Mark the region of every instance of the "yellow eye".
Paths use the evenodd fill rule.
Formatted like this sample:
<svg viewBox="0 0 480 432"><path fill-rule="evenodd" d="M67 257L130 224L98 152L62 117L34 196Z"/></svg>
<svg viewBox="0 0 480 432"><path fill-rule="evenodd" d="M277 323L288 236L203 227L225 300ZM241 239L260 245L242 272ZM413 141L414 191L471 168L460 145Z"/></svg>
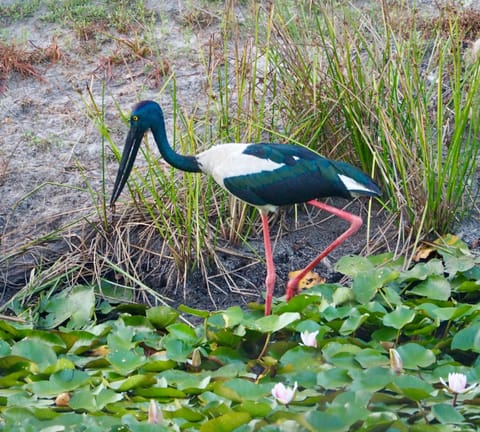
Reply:
<svg viewBox="0 0 480 432"><path fill-rule="evenodd" d="M133 115L132 118L133 121L138 121L139 119L140 118L136 115Z"/></svg>

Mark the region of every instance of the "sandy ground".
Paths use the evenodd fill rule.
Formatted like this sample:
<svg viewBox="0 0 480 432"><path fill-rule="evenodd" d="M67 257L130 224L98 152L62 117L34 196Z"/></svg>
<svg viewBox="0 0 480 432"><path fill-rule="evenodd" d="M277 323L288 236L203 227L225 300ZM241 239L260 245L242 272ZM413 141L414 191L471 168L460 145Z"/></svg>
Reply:
<svg viewBox="0 0 480 432"><path fill-rule="evenodd" d="M109 71L104 60L122 48L117 41L104 39L94 47L78 39L73 30L48 24L36 16L10 25L4 30L11 40L28 40L32 47L46 47L55 42L63 56L58 62L36 65L42 79L24 78L14 74L10 77L0 98L0 286L4 300L25 284L33 267L42 261L42 249L36 248L34 256L21 254L22 245L80 218L93 214L92 196L86 187L87 183L99 195L102 189L101 153L102 145L99 131L86 113L89 88L99 106L104 92L105 121L116 143L123 147L127 127L119 116L117 105L127 114L134 102L140 99L154 99L161 103L166 114L167 129L171 131L172 119L168 114L171 110L172 100L168 91L158 94L163 81L156 82L146 73L144 61L115 65ZM176 75L178 104L188 111L202 105L208 96L204 89L204 70L198 58L199 49L218 32L218 22L213 15L211 24L192 31L185 28L181 18L189 11L187 3L181 0L146 1L146 7L156 12L155 38L160 52ZM252 295L232 294L231 287L223 286L213 293L200 274L195 274L182 286L166 286L158 274L151 274L144 282L153 288L175 297L174 304L186 302L191 306L211 308L257 300L263 289L264 266L245 245L239 245L240 257L230 253L221 254L226 269L233 270L249 265L233 277L240 290L248 290ZM275 259L278 265L279 284L277 294L281 294L288 271L302 267L320 249L344 229L344 225L333 219L324 220L324 214L311 219L303 213L295 224L292 211L286 210L277 226L282 228L275 244ZM343 255L364 251L366 234L364 229L335 253L319 270L330 278L337 278L330 264ZM45 261L66 254L66 245L62 241L43 244ZM118 165L111 151L107 147L106 190L111 190ZM250 246L263 254L262 236L252 236ZM474 239L478 221L474 218L471 227L465 224L464 234ZM372 223L372 236L387 216L381 213ZM354 213L367 214L363 203L356 202L350 207ZM246 11L238 8L234 10L240 21Z"/></svg>

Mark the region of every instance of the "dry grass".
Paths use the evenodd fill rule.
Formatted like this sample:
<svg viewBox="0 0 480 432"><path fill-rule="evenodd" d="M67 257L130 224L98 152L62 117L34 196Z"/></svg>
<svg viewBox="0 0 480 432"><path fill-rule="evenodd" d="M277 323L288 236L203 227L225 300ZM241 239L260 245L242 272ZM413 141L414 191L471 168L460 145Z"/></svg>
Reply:
<svg viewBox="0 0 480 432"><path fill-rule="evenodd" d="M416 29L422 32L425 38L434 37L440 32L444 37L448 38L454 25L459 37L467 42L472 42L480 36L480 10L469 7L464 8L455 1L450 1L444 4L436 1L436 6L438 10L438 15L434 17L430 17L422 16L417 10L397 13L395 15L391 14L392 24L407 37L411 35L412 29Z"/></svg>
<svg viewBox="0 0 480 432"><path fill-rule="evenodd" d="M37 69L36 65L48 63L54 63L64 59L64 54L54 39L46 48L36 46L31 44L33 48L29 50L25 45L19 45L14 42L8 44L0 40L0 93L5 91L7 81L11 75L15 73L19 74L22 78L33 77L41 81L46 81L43 77L42 72Z"/></svg>

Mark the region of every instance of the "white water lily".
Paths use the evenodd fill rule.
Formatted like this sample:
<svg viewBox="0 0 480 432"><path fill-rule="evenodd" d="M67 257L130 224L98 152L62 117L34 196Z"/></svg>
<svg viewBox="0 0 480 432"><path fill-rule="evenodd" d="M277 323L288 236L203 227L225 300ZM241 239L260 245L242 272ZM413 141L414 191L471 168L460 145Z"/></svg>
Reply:
<svg viewBox="0 0 480 432"><path fill-rule="evenodd" d="M314 332L303 331L300 335L302 342L304 346L317 348L317 342L316 338L319 332L318 330Z"/></svg>
<svg viewBox="0 0 480 432"><path fill-rule="evenodd" d="M477 384L473 384L467 387L467 376L462 373L454 373L448 373L448 382L445 382L443 378L440 378L440 380L445 387L451 392L457 394L462 394L467 392L471 390L477 386Z"/></svg>
<svg viewBox="0 0 480 432"><path fill-rule="evenodd" d="M281 403L286 405L292 401L294 397L297 387L297 383L296 381L293 387L287 387L282 383L277 383L273 388L271 393L276 400Z"/></svg>
<svg viewBox="0 0 480 432"><path fill-rule="evenodd" d="M445 386L447 391L451 392L453 394L452 405L455 406L456 404L458 395L466 393L470 391L477 386L477 384L473 384L467 387L467 376L462 373L454 373L448 373L448 381L446 382L440 377L441 383Z"/></svg>

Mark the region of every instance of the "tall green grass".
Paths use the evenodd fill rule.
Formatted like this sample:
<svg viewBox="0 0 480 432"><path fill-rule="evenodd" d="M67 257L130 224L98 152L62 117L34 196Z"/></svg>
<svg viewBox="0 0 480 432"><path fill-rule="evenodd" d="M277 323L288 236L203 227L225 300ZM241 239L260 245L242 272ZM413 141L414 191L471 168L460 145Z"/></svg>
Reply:
<svg viewBox="0 0 480 432"><path fill-rule="evenodd" d="M373 172L385 191L385 206L398 214L399 234L405 241L418 239L432 232L446 233L468 208L469 202L465 199L470 193L479 148L478 89L480 84L479 63L465 64L462 33L455 16L451 15L448 34L438 32L435 37L425 37L412 19L408 34L388 13L387 6L377 14L366 14L360 10L315 2L292 7L286 2L278 1L276 27L278 57L283 59L277 80L282 83L284 100L283 111L294 135L322 153L343 157ZM414 17L413 11L402 10Z"/></svg>

